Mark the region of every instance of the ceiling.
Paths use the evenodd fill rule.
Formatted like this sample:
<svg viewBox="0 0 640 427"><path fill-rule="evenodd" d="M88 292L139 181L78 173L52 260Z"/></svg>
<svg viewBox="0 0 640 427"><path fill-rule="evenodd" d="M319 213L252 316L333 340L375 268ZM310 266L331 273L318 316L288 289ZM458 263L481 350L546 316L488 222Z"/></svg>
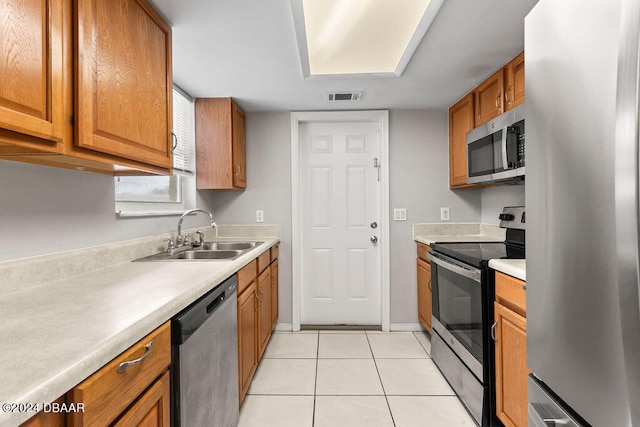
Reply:
<svg viewBox="0 0 640 427"><path fill-rule="evenodd" d="M173 81L193 97L233 97L245 111L303 111L308 110L445 108L449 106L520 52L524 44L524 17L539 0L446 0L403 73L400 77L380 76L303 77L293 18L291 0L150 0L173 27ZM327 102L325 93L342 91L365 91L360 101Z"/></svg>

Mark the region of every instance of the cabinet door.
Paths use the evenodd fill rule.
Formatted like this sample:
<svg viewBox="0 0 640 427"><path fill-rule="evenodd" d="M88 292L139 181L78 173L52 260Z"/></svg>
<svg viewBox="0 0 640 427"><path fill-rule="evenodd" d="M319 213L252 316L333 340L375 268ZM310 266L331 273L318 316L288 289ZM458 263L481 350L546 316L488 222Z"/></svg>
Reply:
<svg viewBox="0 0 640 427"><path fill-rule="evenodd" d="M164 375L157 380L121 417L117 422L112 425L115 427L170 427L170 378L168 370Z"/></svg>
<svg viewBox="0 0 640 427"><path fill-rule="evenodd" d="M64 27L64 17L65 9L70 3L58 0L1 0L0 5L0 73L2 80L0 87L0 128L30 136L25 140L48 146L54 151L57 143L61 143L64 137L65 109L63 70L64 66L63 49L64 37L70 37L70 28ZM24 138L13 139L9 136L13 143L26 146ZM3 133L0 137L4 140L8 136Z"/></svg>
<svg viewBox="0 0 640 427"><path fill-rule="evenodd" d="M504 71L501 69L493 75L474 90L475 96L475 125L476 127L498 116L504 111L503 106Z"/></svg>
<svg viewBox="0 0 640 427"><path fill-rule="evenodd" d="M245 123L245 116L243 111L232 101L232 140L233 181L233 186L237 188L246 188L246 146Z"/></svg>
<svg viewBox="0 0 640 427"><path fill-rule="evenodd" d="M278 261L277 259L272 262L271 267L271 331L275 328L278 319L279 311L279 295L278 282L279 278L278 267Z"/></svg>
<svg viewBox="0 0 640 427"><path fill-rule="evenodd" d="M508 427L512 426L523 427L527 426L527 407L528 403L527 386L527 377L530 372L526 364L526 319L518 314L498 303L494 303L496 324L495 328L496 378L496 410L498 418Z"/></svg>
<svg viewBox="0 0 640 427"><path fill-rule="evenodd" d="M432 314L432 304L431 277L430 264L420 259L417 259L418 302L418 316L421 324L431 333L432 327L431 320Z"/></svg>
<svg viewBox="0 0 640 427"><path fill-rule="evenodd" d="M32 417L27 421L20 425L20 427L66 427L66 414L63 412L47 412L41 411ZM56 400L54 403L60 405L65 402L64 396Z"/></svg>
<svg viewBox="0 0 640 427"><path fill-rule="evenodd" d="M172 85L171 68L171 29L167 24L146 0L120 0L106 1L76 0L77 30L75 59L76 71L75 87L76 91L75 118L76 126L75 143L80 147L169 169L172 165L171 142Z"/></svg>
<svg viewBox="0 0 640 427"><path fill-rule="evenodd" d="M449 151L450 163L449 167L450 173L450 188L456 188L467 187L467 154L466 133L474 128L474 94L470 93L455 104L449 110Z"/></svg>
<svg viewBox="0 0 640 427"><path fill-rule="evenodd" d="M239 377L240 403L244 399L257 366L257 320L258 302L256 296L256 284L254 280L238 298L238 323Z"/></svg>
<svg viewBox="0 0 640 427"><path fill-rule="evenodd" d="M505 107L506 111L524 102L524 51L507 64L506 69Z"/></svg>
<svg viewBox="0 0 640 427"><path fill-rule="evenodd" d="M271 271L269 266L258 276L258 298L259 302L258 319L259 342L258 347L259 351L258 361L262 356L270 339L271 333L272 318L271 315Z"/></svg>

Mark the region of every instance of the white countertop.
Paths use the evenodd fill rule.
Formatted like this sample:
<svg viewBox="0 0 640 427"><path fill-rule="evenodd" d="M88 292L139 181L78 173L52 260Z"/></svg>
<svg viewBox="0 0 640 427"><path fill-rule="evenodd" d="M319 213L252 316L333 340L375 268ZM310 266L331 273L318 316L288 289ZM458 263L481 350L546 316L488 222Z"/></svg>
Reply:
<svg viewBox="0 0 640 427"><path fill-rule="evenodd" d="M494 259L489 261L489 267L508 275L515 277L521 280L526 281L526 260L522 259Z"/></svg>
<svg viewBox="0 0 640 427"><path fill-rule="evenodd" d="M0 311L2 318L0 325L0 341L2 348L0 355L0 403L49 403L61 396L119 354L169 319L279 241L279 239L260 237L262 244L233 261L189 262L130 262L7 293L0 296ZM16 426L31 417L34 413L12 413L0 412L0 426Z"/></svg>
<svg viewBox="0 0 640 427"><path fill-rule="evenodd" d="M506 230L496 226L478 223L428 223L424 224L414 224L414 241L427 244L438 242L501 242L505 240L505 236Z"/></svg>

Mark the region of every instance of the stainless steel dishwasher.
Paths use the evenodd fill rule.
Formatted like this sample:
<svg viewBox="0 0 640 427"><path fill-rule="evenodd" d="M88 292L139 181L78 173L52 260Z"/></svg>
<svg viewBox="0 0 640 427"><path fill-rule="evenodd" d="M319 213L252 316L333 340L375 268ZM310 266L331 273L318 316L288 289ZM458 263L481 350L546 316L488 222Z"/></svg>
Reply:
<svg viewBox="0 0 640 427"><path fill-rule="evenodd" d="M177 315L172 322L172 427L200 427L205 426L228 427L237 427L239 415L237 319L237 282L235 274Z"/></svg>

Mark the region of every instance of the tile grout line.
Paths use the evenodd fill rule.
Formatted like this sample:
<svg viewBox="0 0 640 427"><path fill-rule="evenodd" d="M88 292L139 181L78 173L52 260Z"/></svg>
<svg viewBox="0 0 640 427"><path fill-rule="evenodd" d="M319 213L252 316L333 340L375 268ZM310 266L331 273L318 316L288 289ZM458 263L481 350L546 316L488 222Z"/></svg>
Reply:
<svg viewBox="0 0 640 427"><path fill-rule="evenodd" d="M367 343L368 343L372 356L376 370L383 392L384 397L387 404L387 406L392 421L393 427L396 427L396 423L391 409L386 391L378 368L377 361L370 342L369 340L369 336L370 335L366 334Z"/></svg>
<svg viewBox="0 0 640 427"><path fill-rule="evenodd" d="M317 335L316 358L315 380L314 385L313 403L312 420L312 427L316 426L315 425L316 405L317 394L318 372L319 355L320 339L320 334L318 331Z"/></svg>

